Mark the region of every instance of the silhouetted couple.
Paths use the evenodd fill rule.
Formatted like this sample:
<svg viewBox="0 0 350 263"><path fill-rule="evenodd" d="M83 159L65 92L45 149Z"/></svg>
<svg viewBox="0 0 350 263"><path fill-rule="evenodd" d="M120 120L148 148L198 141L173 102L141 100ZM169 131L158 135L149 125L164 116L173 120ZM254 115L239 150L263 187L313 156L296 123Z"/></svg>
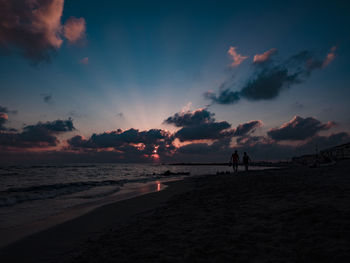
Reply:
<svg viewBox="0 0 350 263"><path fill-rule="evenodd" d="M239 156L236 149L235 152L231 155L230 164L232 164L233 168L233 172L236 173L238 172L238 170ZM251 161L250 157L248 156L246 152L244 152L243 159L243 163L245 167L245 171L248 171L249 162Z"/></svg>

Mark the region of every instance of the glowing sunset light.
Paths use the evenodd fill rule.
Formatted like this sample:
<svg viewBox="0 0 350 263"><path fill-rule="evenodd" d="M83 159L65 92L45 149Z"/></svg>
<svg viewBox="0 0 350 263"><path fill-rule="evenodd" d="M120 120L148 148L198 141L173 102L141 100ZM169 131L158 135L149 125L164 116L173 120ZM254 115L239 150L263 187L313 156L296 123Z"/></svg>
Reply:
<svg viewBox="0 0 350 263"><path fill-rule="evenodd" d="M344 246L349 239L350 167L350 0L323 1L301 0L266 1L198 0L98 0L0 0L0 262L217 262L279 262L283 259L296 262L350 262L350 252Z"/></svg>
<svg viewBox="0 0 350 263"><path fill-rule="evenodd" d="M6 1L0 16L0 53L6 54L0 61L2 69L0 105L0 161L28 159L32 156L63 161L83 161L113 162L117 160L141 162L223 161L235 149L249 152L255 160L266 158L266 148L270 152L268 159L287 159L299 154L314 152L315 143L321 149L350 141L349 109L348 105L350 78L346 63L350 60L347 48L350 44L347 30L349 23L347 12L335 5L331 7L305 5L305 12L298 12L298 18L293 14L302 7L293 1L265 4L257 1L259 13L269 9L269 16L262 16L253 11L250 4L226 1L218 3L173 2L159 6L152 2L137 5L127 2L122 5L118 2L81 6L81 1L65 1L61 0L31 1ZM275 21L281 21L280 12L273 12L282 8L291 19L272 27ZM300 22L304 27L294 26Z"/></svg>

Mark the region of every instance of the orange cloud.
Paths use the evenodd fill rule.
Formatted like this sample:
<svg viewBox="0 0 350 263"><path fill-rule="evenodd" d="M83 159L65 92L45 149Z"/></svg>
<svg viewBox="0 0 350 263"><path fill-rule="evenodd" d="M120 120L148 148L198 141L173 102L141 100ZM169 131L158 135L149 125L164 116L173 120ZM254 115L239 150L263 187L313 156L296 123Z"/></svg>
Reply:
<svg viewBox="0 0 350 263"><path fill-rule="evenodd" d="M79 59L79 63L85 65L89 64L89 59L90 58L86 57L84 58L80 60Z"/></svg>
<svg viewBox="0 0 350 263"><path fill-rule="evenodd" d="M61 24L60 22L63 10L64 0L53 0L52 2L48 1L47 4L37 9L33 10L33 16L34 14L32 25L34 31L42 31L46 39L49 44L56 48L60 47L63 41L60 37L59 33L61 29Z"/></svg>
<svg viewBox="0 0 350 263"><path fill-rule="evenodd" d="M232 67L235 67L239 65L245 60L249 57L248 56L244 56L240 54L239 55L236 51L236 47L233 47L231 46L228 51L228 53L231 57L233 61L231 64Z"/></svg>
<svg viewBox="0 0 350 263"><path fill-rule="evenodd" d="M273 48L267 51L262 54L256 54L253 59L253 62L256 63L261 63L266 61L270 59L269 58L273 55L276 54L277 50L276 48Z"/></svg>
<svg viewBox="0 0 350 263"><path fill-rule="evenodd" d="M327 55L324 61L323 60L322 68L324 68L330 64L335 58L336 56L335 51L336 53L337 47L335 46L333 46L330 51Z"/></svg>
<svg viewBox="0 0 350 263"><path fill-rule="evenodd" d="M61 22L64 6L64 0L18 0L14 1L4 0L0 0L0 47L4 47L8 50L9 48L16 47L12 50L21 50L25 56L35 61L45 60L49 60L52 53L56 51L61 47L65 37L69 42L73 43L77 41L85 35L85 20L82 18L69 18L64 26Z"/></svg>
<svg viewBox="0 0 350 263"><path fill-rule="evenodd" d="M64 31L63 29L64 37L71 43L75 43L79 40L83 38L85 36L86 24L85 20L84 18L80 18L70 17L66 22L64 26Z"/></svg>

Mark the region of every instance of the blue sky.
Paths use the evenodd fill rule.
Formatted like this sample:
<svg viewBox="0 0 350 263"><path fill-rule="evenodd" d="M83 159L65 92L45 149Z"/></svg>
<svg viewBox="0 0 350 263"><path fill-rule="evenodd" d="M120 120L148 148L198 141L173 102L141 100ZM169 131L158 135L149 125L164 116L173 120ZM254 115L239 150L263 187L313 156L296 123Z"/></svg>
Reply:
<svg viewBox="0 0 350 263"><path fill-rule="evenodd" d="M255 132L261 134L290 120L296 115L315 118L322 122L334 121L338 124L332 130L322 131L327 134L338 131L350 132L350 107L348 103L350 78L348 73L350 56L348 47L350 43L348 7L344 1L321 2L316 5L310 1L118 1L65 1L61 21L62 25L72 17L84 18L86 25L81 40L71 43L65 39L60 47L50 51L50 62L23 56L26 38L22 37L21 45L9 37L4 39L7 48L2 48L0 64L0 105L11 110L16 110L18 114L9 114L7 125L20 130L27 124L72 118L76 129L73 133L88 137L92 134L121 129L167 129L174 133L178 128L162 123L166 118L184 109L193 111L211 104L203 95L207 91L219 92L220 85L229 79L235 79L229 89L238 91L254 75L253 56L275 48L279 51L274 60L283 61L303 50L311 51L315 57L322 59L336 46L335 59L326 67L316 70L302 83L283 89L276 98L256 101L241 100L231 105L212 104L206 109L215 114L216 120L225 120L234 127L251 120L261 120L265 124ZM230 47L236 47L237 53L249 57L237 67L231 67L232 59L227 52ZM45 96L51 96L49 103L43 101ZM88 63L81 62L84 58L88 58Z"/></svg>

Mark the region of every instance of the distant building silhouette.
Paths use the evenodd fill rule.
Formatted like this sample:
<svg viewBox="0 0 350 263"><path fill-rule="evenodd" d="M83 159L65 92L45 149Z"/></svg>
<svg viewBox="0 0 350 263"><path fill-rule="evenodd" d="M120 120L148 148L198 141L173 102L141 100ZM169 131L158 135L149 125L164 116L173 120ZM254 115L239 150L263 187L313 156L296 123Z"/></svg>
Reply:
<svg viewBox="0 0 350 263"><path fill-rule="evenodd" d="M328 148L320 151L319 154L310 154L294 157L292 158L292 162L297 164L308 165L316 163L314 162L325 163L342 159L350 159L350 143L345 143L347 144L344 144Z"/></svg>
<svg viewBox="0 0 350 263"><path fill-rule="evenodd" d="M344 144L336 146L320 151L320 156L323 157L328 157L333 160L342 159L350 159L350 143L345 143L347 144Z"/></svg>

